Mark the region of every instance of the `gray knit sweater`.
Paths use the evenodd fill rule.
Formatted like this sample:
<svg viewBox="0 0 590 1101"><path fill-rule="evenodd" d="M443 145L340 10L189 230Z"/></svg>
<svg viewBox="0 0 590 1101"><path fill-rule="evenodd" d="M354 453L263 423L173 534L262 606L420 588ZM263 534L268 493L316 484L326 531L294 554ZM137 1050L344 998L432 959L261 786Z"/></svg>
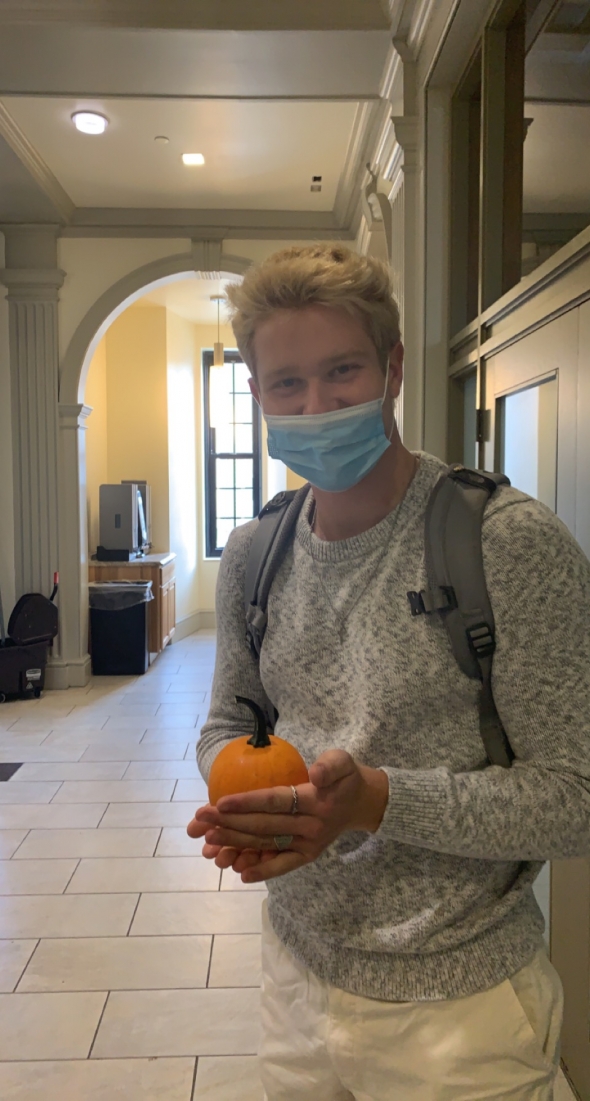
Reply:
<svg viewBox="0 0 590 1101"><path fill-rule="evenodd" d="M543 920L531 887L544 861L590 853L590 563L563 523L546 507L510 487L500 487L486 508L483 527L484 566L498 634L493 670L493 696L516 757L511 771L495 767L474 771L484 758L477 713L478 686L457 667L444 626L437 617L411 617L407 591L426 588L423 529L427 499L445 464L419 451L420 465L402 503L372 529L344 541L322 542L310 530L311 494L299 518L294 543L280 567L270 595L268 627L259 666L246 647L243 596L246 560L257 520L234 530L221 559L217 591L217 656L210 712L197 747L199 767L206 780L214 757L229 739L252 728L235 695L249 696L268 711L270 700L280 714L275 733L295 744L309 767L327 748L346 748L359 763L386 771L391 794L378 832L344 833L313 863L269 882L269 918L278 937L296 958L322 979L345 990L380 1000L437 1000L470 994L497 984L521 968L542 944ZM341 646L332 611L349 608L387 542L388 548L375 577L352 611Z"/></svg>

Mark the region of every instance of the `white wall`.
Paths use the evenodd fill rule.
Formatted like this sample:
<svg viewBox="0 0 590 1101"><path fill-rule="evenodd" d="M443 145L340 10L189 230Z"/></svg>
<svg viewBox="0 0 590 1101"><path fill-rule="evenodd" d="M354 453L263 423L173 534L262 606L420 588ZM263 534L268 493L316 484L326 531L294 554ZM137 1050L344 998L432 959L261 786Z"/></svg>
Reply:
<svg viewBox="0 0 590 1101"><path fill-rule="evenodd" d="M169 515L170 547L176 554L176 596L177 618L179 624L199 610L199 548L197 514L197 448L198 444L196 428L198 373L195 357L194 325L171 311L166 310L166 325L168 420Z"/></svg>
<svg viewBox="0 0 590 1101"><path fill-rule="evenodd" d="M8 305L3 294L0 294L0 490L0 587L6 624L15 601L14 513L11 414L11 400L8 319ZM0 235L0 267L3 263L3 239Z"/></svg>

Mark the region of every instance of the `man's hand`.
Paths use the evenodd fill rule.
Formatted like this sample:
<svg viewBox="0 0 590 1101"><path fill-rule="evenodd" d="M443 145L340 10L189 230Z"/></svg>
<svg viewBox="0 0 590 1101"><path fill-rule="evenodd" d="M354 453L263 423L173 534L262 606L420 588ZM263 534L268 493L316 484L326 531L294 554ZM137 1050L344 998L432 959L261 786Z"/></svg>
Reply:
<svg viewBox="0 0 590 1101"><path fill-rule="evenodd" d="M384 772L360 765L345 750L328 750L309 769L309 783L297 786L298 814L290 814L293 797L291 787L277 787L221 798L215 808L209 805L198 810L186 831L193 838L205 836L204 857L214 860L219 868L232 867L241 874L244 882L257 882L285 874L313 861L342 833L353 830L376 831L381 822L389 796L388 778ZM278 852L274 844L273 836L294 835L288 850Z"/></svg>

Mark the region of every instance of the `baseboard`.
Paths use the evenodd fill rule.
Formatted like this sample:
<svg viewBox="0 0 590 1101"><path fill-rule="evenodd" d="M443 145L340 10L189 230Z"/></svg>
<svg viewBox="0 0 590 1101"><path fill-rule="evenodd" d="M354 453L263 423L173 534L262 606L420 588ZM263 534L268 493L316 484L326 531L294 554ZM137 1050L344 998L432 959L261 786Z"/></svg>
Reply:
<svg viewBox="0 0 590 1101"><path fill-rule="evenodd" d="M176 626L175 633L172 640L172 645L177 642L203 629L216 629L216 615L215 611L198 611L188 615L177 621Z"/></svg>
<svg viewBox="0 0 590 1101"><path fill-rule="evenodd" d="M85 687L91 680L91 662L90 655L86 655L81 658L69 662L59 659L54 661L50 658L46 668L45 679L45 690L62 690L71 687Z"/></svg>

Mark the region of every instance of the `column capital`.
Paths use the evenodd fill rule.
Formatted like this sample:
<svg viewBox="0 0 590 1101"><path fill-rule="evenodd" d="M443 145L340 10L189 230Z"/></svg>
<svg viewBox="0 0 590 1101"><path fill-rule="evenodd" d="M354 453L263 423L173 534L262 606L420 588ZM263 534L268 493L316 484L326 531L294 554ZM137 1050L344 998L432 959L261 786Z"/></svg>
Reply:
<svg viewBox="0 0 590 1101"><path fill-rule="evenodd" d="M404 158L404 168L415 168L418 162L419 144L419 120L417 116L411 115L404 115L400 116L391 116L391 121L393 125L397 142L403 150Z"/></svg>
<svg viewBox="0 0 590 1101"><path fill-rule="evenodd" d="M0 283L4 284L8 290L7 299L11 301L40 301L45 300L56 301L58 297L58 292L63 284L66 273L59 269L5 268L0 270Z"/></svg>
<svg viewBox="0 0 590 1101"><path fill-rule="evenodd" d="M226 233L222 230L220 235L216 238L206 239L191 239L191 247L194 270L205 278L220 278L222 267L221 259L223 240L222 234Z"/></svg>
<svg viewBox="0 0 590 1101"><path fill-rule="evenodd" d="M92 407L84 404L73 404L59 403L58 408L60 427L66 429L76 429L81 428L85 430L86 426L85 422L94 409Z"/></svg>

